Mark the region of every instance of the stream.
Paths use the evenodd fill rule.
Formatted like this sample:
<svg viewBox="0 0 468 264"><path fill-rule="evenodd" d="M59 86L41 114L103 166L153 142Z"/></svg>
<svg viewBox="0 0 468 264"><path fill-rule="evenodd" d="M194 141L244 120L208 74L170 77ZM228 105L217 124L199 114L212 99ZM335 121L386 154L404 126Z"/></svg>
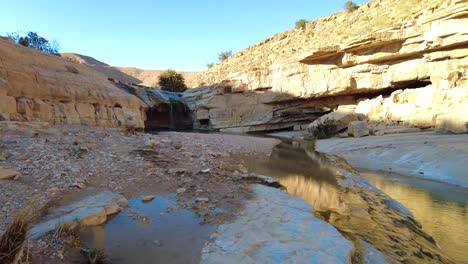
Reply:
<svg viewBox="0 0 468 264"><path fill-rule="evenodd" d="M444 252L458 263L465 263L468 259L468 196L468 189L448 184L416 178L397 175L382 175L377 173L361 171L361 174L380 190L409 209L416 219L422 226L423 231L433 237ZM315 151L313 146L300 146L295 142L282 142L274 149L269 161L249 159L249 169L253 172L275 178L284 186L290 194L301 198L313 206L315 211L320 211L325 208L329 211L343 211L342 195L343 191L337 183L336 175L330 171L323 156Z"/></svg>
<svg viewBox="0 0 468 264"><path fill-rule="evenodd" d="M388 255L394 252L404 252L414 259L421 258L419 245L430 243L426 239L416 234L416 243L414 234L404 237L391 237L396 243L389 241L387 235L378 235L390 230L395 235L402 231L392 224L402 218L394 213L388 213L388 204L377 202L379 195L365 197L377 200L369 207L365 207L359 188L343 187L339 182L340 178L330 167L330 156L315 152L313 143L301 144L297 142L288 142L284 141L276 146L268 159L243 158L250 172L268 176L277 180L286 187L289 194L299 197L314 207L313 214L335 226L347 238L353 241L365 241ZM130 199L130 208L118 215L104 226L91 228L85 231L82 237L88 247L105 247L111 257L112 263L148 263L153 262L170 263L198 263L199 253L216 226L198 224L204 219L189 210L179 208L173 198L157 196L155 200L149 203L142 203L141 198ZM385 175L361 171L362 175L380 190L410 210L425 232L434 238L445 254L461 264L468 259L468 211L468 189L425 180L393 175ZM167 208L174 208L174 212L166 213ZM347 216L346 220L340 220L340 216ZM437 262L437 254L431 258ZM370 216L365 216L367 209ZM387 248L392 243L392 249Z"/></svg>
<svg viewBox="0 0 468 264"><path fill-rule="evenodd" d="M412 177L408 177L392 174L381 175L374 172L363 172L360 174L368 179L378 188L394 199L398 201L410 210L418 221L422 224L423 230L432 236L437 241L441 248L457 261L461 263L468 261L468 189L461 187Z"/></svg>

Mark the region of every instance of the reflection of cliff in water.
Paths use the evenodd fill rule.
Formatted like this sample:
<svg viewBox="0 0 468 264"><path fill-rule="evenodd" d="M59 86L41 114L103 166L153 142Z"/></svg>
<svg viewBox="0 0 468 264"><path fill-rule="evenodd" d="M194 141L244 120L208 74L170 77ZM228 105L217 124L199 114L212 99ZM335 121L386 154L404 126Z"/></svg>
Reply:
<svg viewBox="0 0 468 264"><path fill-rule="evenodd" d="M247 164L252 172L272 177L276 179L285 186L290 194L300 197L313 206L313 213L334 226L346 237L355 243L356 251L353 261L359 261L365 253L364 245L359 241L365 241L380 251L390 262L397 263L401 262L412 263L452 263L452 261L437 248L432 238L422 231L418 223L413 220L411 215L402 210L398 209L399 205L384 194L372 188L368 181L358 175L354 175L353 181L359 183L354 186L361 186L365 188L352 187L343 183L344 177L340 172L344 169L349 170L348 164L338 158L331 157L314 151L314 144L310 141L303 141L290 143L282 142L275 147L268 160L257 160L247 159Z"/></svg>
<svg viewBox="0 0 468 264"><path fill-rule="evenodd" d="M468 224L468 189L461 187L448 185L436 182L403 176L393 175L386 175L384 176L372 173L366 173L362 174L367 178L376 186L394 199L400 202L405 206L412 211L416 219L421 222L424 230L434 237L444 251L448 252L454 259L460 262L468 260Z"/></svg>

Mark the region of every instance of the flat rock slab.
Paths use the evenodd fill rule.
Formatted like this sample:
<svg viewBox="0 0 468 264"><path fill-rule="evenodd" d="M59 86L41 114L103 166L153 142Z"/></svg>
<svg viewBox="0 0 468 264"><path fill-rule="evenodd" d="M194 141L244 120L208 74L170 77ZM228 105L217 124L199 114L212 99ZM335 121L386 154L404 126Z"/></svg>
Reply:
<svg viewBox="0 0 468 264"><path fill-rule="evenodd" d="M259 185L252 185L257 198L248 203L245 209L238 218L232 223L220 225L216 233L214 241L207 243L203 249L201 263L210 264L221 263L346 263L350 261L353 244L347 240L332 226L316 217L311 213L312 207L300 199L289 195L276 189Z"/></svg>
<svg viewBox="0 0 468 264"><path fill-rule="evenodd" d="M61 207L54 209L50 215L46 216L48 220L37 225L32 228L29 235L31 239L36 239L54 230L62 224L66 222L79 222L83 225L97 225L102 224L107 221L107 216L117 213L123 210L124 207L128 206L128 202L126 198L119 194L108 192L103 192L96 195L87 197L84 199L66 206Z"/></svg>
<svg viewBox="0 0 468 264"><path fill-rule="evenodd" d="M405 134L389 135L361 138L336 139L317 140L316 147L317 151L330 153L338 155L346 159L355 168L392 172L459 185L464 187L468 187L468 174L466 168L466 162L468 159L468 135L443 135L432 133L415 133L411 134Z"/></svg>

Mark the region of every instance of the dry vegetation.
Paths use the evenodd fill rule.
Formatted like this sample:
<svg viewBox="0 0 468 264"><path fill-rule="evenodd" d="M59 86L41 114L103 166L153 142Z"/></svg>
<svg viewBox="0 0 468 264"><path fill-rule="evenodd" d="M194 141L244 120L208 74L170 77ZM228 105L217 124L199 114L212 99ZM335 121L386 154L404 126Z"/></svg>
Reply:
<svg viewBox="0 0 468 264"><path fill-rule="evenodd" d="M9 226L1 238L0 243L0 263L28 263L28 254L24 252L27 244L27 233L31 224L36 216L33 209L33 201L20 212L17 215L13 221Z"/></svg>

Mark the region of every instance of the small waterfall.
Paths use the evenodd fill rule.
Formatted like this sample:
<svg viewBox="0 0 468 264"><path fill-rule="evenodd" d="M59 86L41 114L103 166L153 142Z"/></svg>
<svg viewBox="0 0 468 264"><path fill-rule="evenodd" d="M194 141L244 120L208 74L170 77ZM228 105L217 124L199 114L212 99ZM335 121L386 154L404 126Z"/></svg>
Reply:
<svg viewBox="0 0 468 264"><path fill-rule="evenodd" d="M192 128L192 118L190 108L187 106L180 93L165 91L157 89L151 89L147 88L146 91L151 107L147 114L146 128L151 129L159 128L180 129Z"/></svg>

